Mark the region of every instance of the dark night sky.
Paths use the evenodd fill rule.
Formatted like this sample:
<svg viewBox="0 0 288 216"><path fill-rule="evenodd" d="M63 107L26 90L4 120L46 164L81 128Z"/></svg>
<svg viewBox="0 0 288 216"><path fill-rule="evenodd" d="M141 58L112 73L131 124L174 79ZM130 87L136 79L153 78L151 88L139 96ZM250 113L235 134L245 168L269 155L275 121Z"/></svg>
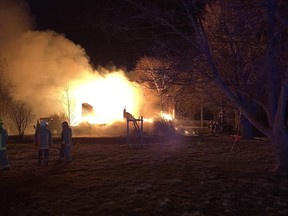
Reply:
<svg viewBox="0 0 288 216"><path fill-rule="evenodd" d="M147 52L147 48L152 44L154 32L150 29L143 32L135 31L130 29L129 33L118 27L125 26L130 17L138 12L122 0L34 0L27 0L31 10L31 13L35 20L35 30L52 30L65 35L65 37L80 45L85 49L91 61L95 66L99 64L104 66L110 63L117 66L126 66L128 69L133 67L137 58L143 55ZM134 34L133 38L129 37Z"/></svg>

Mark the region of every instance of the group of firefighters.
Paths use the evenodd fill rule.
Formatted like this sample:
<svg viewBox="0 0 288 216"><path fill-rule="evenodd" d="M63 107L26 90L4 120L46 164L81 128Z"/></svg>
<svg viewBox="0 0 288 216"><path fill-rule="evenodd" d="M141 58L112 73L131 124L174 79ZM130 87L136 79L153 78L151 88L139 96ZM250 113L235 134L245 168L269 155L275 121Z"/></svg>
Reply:
<svg viewBox="0 0 288 216"><path fill-rule="evenodd" d="M49 150L52 144L52 134L50 130L47 126L49 125L44 119L36 129L34 137L34 143L38 148L38 158L37 165L49 165ZM72 160L71 154L72 134L72 130L67 121L62 122L61 141L61 146L59 152L59 162L71 162ZM2 171L8 171L11 169L6 150L8 135L7 130L3 126L4 122L0 119L0 167Z"/></svg>

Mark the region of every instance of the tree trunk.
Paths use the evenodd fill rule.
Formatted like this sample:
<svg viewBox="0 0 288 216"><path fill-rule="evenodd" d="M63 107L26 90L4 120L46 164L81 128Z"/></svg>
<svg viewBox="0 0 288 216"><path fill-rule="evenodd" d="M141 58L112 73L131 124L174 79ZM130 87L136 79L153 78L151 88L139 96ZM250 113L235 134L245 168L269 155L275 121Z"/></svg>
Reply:
<svg viewBox="0 0 288 216"><path fill-rule="evenodd" d="M23 141L24 135L23 133L20 133L18 136L19 141Z"/></svg>
<svg viewBox="0 0 288 216"><path fill-rule="evenodd" d="M242 120L243 132L242 137L246 139L253 139L254 135L253 137L253 133L252 129L253 127L251 123L250 124L250 120L249 122L246 117L242 116Z"/></svg>
<svg viewBox="0 0 288 216"><path fill-rule="evenodd" d="M273 134L271 140L274 147L275 152L278 164L276 170L282 173L288 174L288 133L287 133L285 125L281 125L283 126L274 126L273 129Z"/></svg>

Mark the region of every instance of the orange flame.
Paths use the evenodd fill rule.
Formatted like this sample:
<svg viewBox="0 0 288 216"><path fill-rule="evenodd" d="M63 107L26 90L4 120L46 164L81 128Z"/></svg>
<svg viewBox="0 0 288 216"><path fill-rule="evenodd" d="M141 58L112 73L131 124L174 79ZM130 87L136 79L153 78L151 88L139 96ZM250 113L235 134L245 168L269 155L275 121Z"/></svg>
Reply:
<svg viewBox="0 0 288 216"><path fill-rule="evenodd" d="M166 113L162 111L161 110L160 115L163 119L170 121L168 120L173 120L173 116L170 114Z"/></svg>
<svg viewBox="0 0 288 216"><path fill-rule="evenodd" d="M112 123L123 121L123 110L126 106L127 111L132 114L136 118L142 116L144 117L144 122L153 122L153 118L159 116L167 120L174 120L174 113L169 113L155 110L148 102L149 100L144 97L144 93L140 85L129 81L128 79L122 71L114 71L101 76L97 73L85 73L81 79L76 79L69 82L68 89L70 112L70 121L73 126L81 124L79 123L102 124L114 124ZM63 110L67 113L67 98L62 98L62 104ZM150 116L143 116L143 108L146 112L150 109ZM62 94L67 96L67 92L63 91Z"/></svg>
<svg viewBox="0 0 288 216"><path fill-rule="evenodd" d="M143 99L141 87L129 81L122 72L108 73L104 76L97 76L92 74L88 74L85 79L73 81L69 83L69 89L71 97L71 103L73 106L73 112L71 115L71 123L74 125L78 125L79 123L86 122L93 124L108 124L123 120L123 110L125 106L135 116L139 115L139 108ZM93 107L93 112L87 115L83 116L82 103L87 103Z"/></svg>

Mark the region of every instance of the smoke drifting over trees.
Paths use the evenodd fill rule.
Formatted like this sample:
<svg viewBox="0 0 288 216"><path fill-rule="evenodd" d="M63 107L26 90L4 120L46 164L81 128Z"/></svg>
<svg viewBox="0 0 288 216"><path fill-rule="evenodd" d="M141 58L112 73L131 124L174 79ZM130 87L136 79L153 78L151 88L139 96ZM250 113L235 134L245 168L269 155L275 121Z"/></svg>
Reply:
<svg viewBox="0 0 288 216"><path fill-rule="evenodd" d="M8 81L14 86L14 92L13 96L15 100L21 99L34 106L33 109L37 117L50 115L52 113L60 113L63 108L61 99L62 93L69 83L81 83L81 80L85 81L99 76L104 77L108 70L102 68L104 73L98 72L90 65L89 58L83 48L68 39L63 35L51 30L41 31L35 30L35 23L33 23L33 15L30 13L28 5L23 1L17 0L0 0L0 24L1 28L0 37L0 58L6 60L8 68L6 76ZM147 102L151 100L146 100L147 106L151 106ZM119 108L122 112L124 106ZM152 110L150 108L142 110Z"/></svg>
<svg viewBox="0 0 288 216"><path fill-rule="evenodd" d="M31 28L31 19L28 14L27 7L15 1L11 2L1 0L1 25L7 31L1 31L1 57L6 59L8 67L8 72L6 75L8 79L15 88L15 93L16 97L31 101L39 106L34 107L36 112L42 115L54 109L58 110L57 104L60 103L57 101L59 92L68 81L81 75L78 71L91 71L88 60L84 50L79 46L68 40L63 36L51 31L47 31L43 32L35 31ZM7 11L3 15L2 11ZM9 23L5 21L10 20Z"/></svg>
<svg viewBox="0 0 288 216"><path fill-rule="evenodd" d="M59 92L69 80L82 77L84 71L92 71L89 64L89 60L84 51L80 46L75 44L64 37L64 35L60 35L52 31L46 31L42 32L33 30L28 8L22 1L12 1L0 0L0 23L1 27L0 38L1 57L7 61L8 69L7 78L15 88L15 97L18 99L24 99L39 105L33 108L39 115L43 115L52 110L59 110L58 104Z"/></svg>

